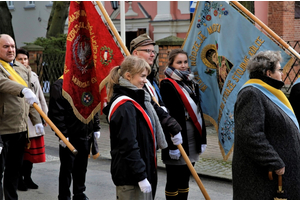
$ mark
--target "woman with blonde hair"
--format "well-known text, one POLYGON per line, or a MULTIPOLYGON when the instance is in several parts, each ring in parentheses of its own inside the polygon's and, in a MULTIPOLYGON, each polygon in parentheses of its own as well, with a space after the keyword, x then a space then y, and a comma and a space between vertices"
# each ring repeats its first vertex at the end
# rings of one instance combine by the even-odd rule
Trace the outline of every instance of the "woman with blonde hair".
POLYGON ((111 172, 113 181, 116 186, 116 199, 123 200, 144 199, 144 194, 153 199, 157 182, 156 147, 161 148, 166 148, 167 146, 158 117, 151 102, 151 98, 149 94, 142 89, 147 81, 146 77, 151 71, 149 64, 143 59, 133 56, 127 56, 121 65, 112 69, 109 75, 110 79, 108 83, 108 104, 103 111, 106 114, 110 129, 111 151, 112 160, 111 163, 111 172))

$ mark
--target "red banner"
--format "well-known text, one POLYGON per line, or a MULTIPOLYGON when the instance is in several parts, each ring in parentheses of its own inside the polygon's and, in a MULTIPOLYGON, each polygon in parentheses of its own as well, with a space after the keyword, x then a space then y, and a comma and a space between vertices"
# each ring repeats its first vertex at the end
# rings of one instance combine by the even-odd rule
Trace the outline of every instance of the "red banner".
POLYGON ((63 96, 69 101, 73 108, 75 115, 84 123, 88 123, 101 108, 101 103, 106 95, 105 89, 103 89, 100 96, 99 90, 99 86, 102 80, 108 75, 112 67, 120 65, 124 58, 124 57, 119 48, 116 44, 111 35, 91 1, 85 1, 79 2, 75 1, 71 1, 70 4, 67 41, 65 65, 64 67, 63 96))

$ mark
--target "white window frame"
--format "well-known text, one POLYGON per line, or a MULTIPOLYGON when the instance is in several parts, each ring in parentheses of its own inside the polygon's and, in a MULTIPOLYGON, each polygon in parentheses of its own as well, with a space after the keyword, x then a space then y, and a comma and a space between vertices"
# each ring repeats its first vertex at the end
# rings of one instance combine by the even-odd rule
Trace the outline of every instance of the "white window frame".
POLYGON ((14 10, 15 6, 14 8, 14 1, 7 1, 8 8, 11 10, 14 10))
POLYGON ((49 3, 44 6, 48 7, 52 7, 53 5, 53 1, 49 1, 49 3))
POLYGON ((35 1, 26 1, 26 3, 24 9, 31 9, 35 8, 35 1))

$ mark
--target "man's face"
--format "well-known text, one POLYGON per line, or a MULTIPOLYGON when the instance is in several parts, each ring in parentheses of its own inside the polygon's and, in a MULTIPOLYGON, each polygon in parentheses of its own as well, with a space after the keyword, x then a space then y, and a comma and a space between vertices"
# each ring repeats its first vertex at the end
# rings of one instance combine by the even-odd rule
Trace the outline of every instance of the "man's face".
POLYGON ((153 62, 155 58, 156 54, 152 52, 154 52, 154 45, 150 44, 145 46, 140 46, 135 49, 132 54, 139 57, 139 58, 143 58, 150 66, 153 65, 153 62), (150 50, 148 54, 147 49, 150 50))
POLYGON ((15 43, 13 39, 10 36, 6 35, 2 35, 0 38, 0 59, 1 59, 7 62, 12 62, 15 58, 15 43))

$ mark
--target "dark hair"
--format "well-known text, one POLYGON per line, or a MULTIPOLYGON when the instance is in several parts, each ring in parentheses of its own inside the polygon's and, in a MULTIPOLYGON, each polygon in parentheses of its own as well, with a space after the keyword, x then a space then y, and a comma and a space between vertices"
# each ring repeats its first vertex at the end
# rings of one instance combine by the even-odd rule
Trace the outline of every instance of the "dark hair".
POLYGON ((29 58, 29 54, 27 50, 20 48, 18 49, 17 49, 16 53, 16 57, 18 54, 22 54, 27 55, 28 60, 29 58))
POLYGON ((175 58, 178 54, 184 54, 188 57, 187 51, 186 53, 184 50, 183 50, 179 48, 178 49, 174 49, 169 53, 168 60, 168 66, 172 66, 173 62, 174 62, 175 58))

